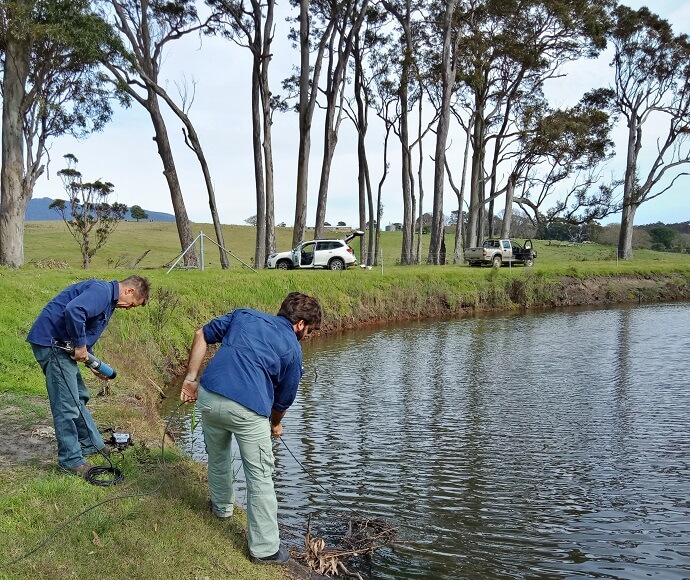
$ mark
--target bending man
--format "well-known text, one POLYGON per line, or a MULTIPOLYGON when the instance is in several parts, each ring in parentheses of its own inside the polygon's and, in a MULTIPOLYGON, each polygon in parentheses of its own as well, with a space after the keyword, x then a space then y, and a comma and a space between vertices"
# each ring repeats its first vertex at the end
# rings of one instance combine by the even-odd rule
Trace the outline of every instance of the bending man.
MULTIPOLYGON (((84 477, 92 467, 83 456, 103 451, 105 445, 86 405, 89 400, 89 395, 76 362, 85 362, 116 308, 128 309, 146 304, 150 288, 148 280, 139 276, 131 276, 122 281, 87 280, 73 284, 54 297, 44 308, 35 321, 26 339, 31 345, 34 355, 44 372, 54 424, 58 450, 58 464, 62 469, 84 477), (70 355, 64 348, 68 343, 75 351, 70 355)), ((100 378, 106 377, 91 369, 100 378)))
POLYGON ((246 478, 247 494, 248 541, 251 561, 263 564, 285 564, 289 558, 289 552, 280 545, 277 517, 277 500, 273 485, 274 459, 270 437, 282 435, 281 420, 294 401, 302 373, 302 352, 299 341, 319 327, 322 315, 321 306, 315 298, 294 291, 285 298, 276 316, 248 309, 240 309, 212 320, 195 333, 180 397, 184 402, 198 401, 208 459, 208 476, 212 512, 222 520, 232 515, 234 503, 231 442, 233 434, 238 444, 246 478), (198 383, 198 374, 209 344, 221 343, 220 347, 206 367, 198 383))

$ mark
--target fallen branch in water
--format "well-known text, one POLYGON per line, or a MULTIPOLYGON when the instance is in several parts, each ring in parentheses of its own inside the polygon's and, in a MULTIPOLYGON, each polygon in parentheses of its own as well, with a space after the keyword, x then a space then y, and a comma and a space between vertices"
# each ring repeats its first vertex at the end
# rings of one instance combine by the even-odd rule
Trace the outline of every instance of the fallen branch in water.
POLYGON ((363 580, 359 573, 350 571, 343 561, 344 559, 373 553, 377 549, 390 544, 395 537, 396 529, 388 525, 381 520, 374 520, 351 518, 347 521, 347 530, 341 541, 345 549, 329 548, 324 540, 312 534, 311 529, 311 516, 309 516, 305 538, 305 554, 296 557, 303 560, 309 567, 320 574, 334 576, 340 574, 363 580))

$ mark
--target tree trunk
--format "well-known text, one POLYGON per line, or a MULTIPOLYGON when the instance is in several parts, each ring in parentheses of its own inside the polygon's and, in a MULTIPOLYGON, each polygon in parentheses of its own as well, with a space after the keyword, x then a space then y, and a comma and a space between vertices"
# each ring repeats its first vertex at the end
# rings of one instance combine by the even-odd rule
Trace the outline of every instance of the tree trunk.
POLYGON ((445 163, 446 149, 450 120, 450 105, 455 74, 451 42, 452 34, 452 20, 456 0, 446 0, 443 29, 444 31, 442 65, 442 99, 438 122, 434 166, 434 191, 431 236, 428 258, 427 262, 436 265, 442 264, 442 246, 444 239, 445 229, 443 221, 443 205, 445 174, 445 163))
POLYGON ((166 179, 171 195, 178 233, 183 251, 190 248, 184 257, 184 265, 190 267, 198 267, 198 258, 196 250, 192 245, 194 241, 175 166, 166 126, 159 107, 157 93, 150 87, 148 91, 147 109, 151 118, 155 133, 154 139, 157 145, 159 155, 162 161, 164 169, 163 173, 166 179))
POLYGON ((322 166, 319 185, 316 214, 314 239, 318 239, 322 238, 324 234, 324 230, 328 185, 330 177, 330 172, 337 142, 337 130, 332 130, 331 128, 335 114, 335 108, 329 106, 327 110, 326 117, 324 135, 324 142, 322 166))
POLYGON ((273 29, 273 17, 275 0, 268 0, 266 7, 266 17, 264 26, 261 61, 261 91, 263 115, 263 148, 265 167, 265 193, 266 205, 265 250, 267 256, 276 250, 275 233, 275 206, 274 171, 272 149, 272 117, 270 97, 271 97, 268 72, 271 59, 271 49, 273 29))
MULTIPOLYGON (((265 170, 266 174, 265 187, 266 210, 265 229, 265 242, 264 247, 267 256, 276 251, 275 230, 275 203, 274 180, 274 171, 272 151, 271 119, 269 114, 264 116, 264 140, 263 147, 265 159, 265 170)), ((265 266, 262 263, 261 267, 265 266)))
MULTIPOLYGON (((252 72, 251 108, 252 112, 252 141, 254 156, 255 190, 256 202, 256 238, 255 243, 254 266, 258 268, 262 268, 266 258, 265 250, 266 226, 266 205, 264 179, 263 149, 261 136, 262 132, 261 122, 262 110, 260 99, 260 91, 261 75, 260 68, 261 52, 260 46, 254 48, 254 56, 252 72)), ((261 34, 255 30, 255 38, 261 34)))
POLYGON ((357 105, 356 124, 358 136, 358 193, 359 229, 366 234, 360 238, 360 262, 364 265, 371 265, 371 250, 373 239, 373 202, 366 150, 365 139, 368 128, 368 100, 365 104, 363 80, 364 73, 362 59, 362 54, 359 35, 356 35, 354 41, 354 93, 357 105), (369 217, 369 222, 367 225, 367 206, 369 217))
POLYGON ((306 229, 307 209, 308 177, 310 146, 311 115, 309 109, 309 94, 310 76, 309 55, 310 51, 309 32, 309 0, 300 0, 299 31, 300 44, 299 119, 299 144, 298 155, 295 216, 293 230, 293 248, 304 239, 306 229))
POLYGON ((472 140, 473 148, 471 170, 470 193, 470 199, 468 221, 465 243, 466 247, 477 247, 480 243, 480 239, 481 233, 480 229, 482 200, 481 199, 481 187, 483 180, 484 171, 483 164, 483 145, 484 137, 483 120, 481 111, 476 111, 472 131, 473 131, 472 140))
POLYGON ((30 61, 30 43, 28 39, 16 37, 14 27, 10 25, 6 32, 3 83, 2 148, 2 165, 0 181, 0 265, 19 267, 24 263, 23 238, 26 208, 33 192, 25 187, 24 168, 23 116, 26 80, 28 76, 30 61))
POLYGON ((183 128, 183 133, 185 138, 185 142, 188 146, 195 154, 202 170, 209 200, 209 204, 214 230, 219 248, 219 256, 222 269, 228 269, 230 266, 228 256, 225 250, 225 245, 220 221, 217 209, 216 201, 213 183, 209 167, 197 133, 187 113, 176 104, 162 87, 158 86, 154 80, 146 78, 147 85, 152 90, 164 100, 169 107, 183 123, 186 129, 183 128))
MULTIPOLYGON (((418 169, 417 173, 418 177, 419 187, 418 219, 419 223, 417 230, 417 243, 415 255, 415 263, 420 264, 422 260, 422 239, 424 227, 423 220, 424 215, 423 206, 424 193, 423 178, 423 160, 424 156, 423 149, 422 120, 422 115, 423 99, 420 98, 418 104, 418 142, 419 146, 418 163, 418 169)), ((424 89, 420 84, 420 95, 424 89)))
POLYGON ((506 196, 503 220, 501 230, 500 236, 502 239, 506 239, 510 238, 510 234, 513 209, 513 202, 515 187, 515 176, 511 175, 508 180, 506 190, 506 196))
POLYGON ((380 256, 380 243, 381 221, 383 213, 382 198, 382 189, 388 174, 388 154, 387 156, 389 138, 392 127, 390 123, 386 122, 385 127, 386 128, 383 148, 383 171, 381 179, 379 181, 377 191, 377 202, 376 206, 377 210, 376 219, 376 229, 374 255, 374 259, 371 265, 378 265, 378 260, 380 256))
POLYGON ((628 121, 628 137, 626 167, 623 198, 623 206, 618 248, 618 259, 633 259, 632 240, 635 213, 639 204, 637 188, 637 162, 641 144, 642 130, 640 120, 637 114, 637 110, 633 109, 630 114, 628 121))
POLYGON ((628 260, 633 258, 633 254, 632 247, 634 219, 638 204, 624 204, 622 212, 621 225, 620 229, 618 247, 618 258, 628 260))
POLYGON ((176 106, 172 108, 176 112, 187 128, 188 132, 185 137, 188 138, 190 148, 194 151, 200 164, 202 170, 209 200, 209 204, 214 230, 219 248, 219 256, 222 269, 229 269, 230 265, 224 242, 221 223, 219 217, 216 202, 214 189, 209 166, 206 159, 197 134, 188 116, 176 106))
POLYGON ((456 226, 454 245, 454 264, 461 264, 464 262, 463 249, 463 213, 464 195, 469 154, 470 136, 471 127, 467 127, 466 138, 463 160, 463 165, 461 181, 459 192, 456 192, 458 203, 458 220, 456 226))

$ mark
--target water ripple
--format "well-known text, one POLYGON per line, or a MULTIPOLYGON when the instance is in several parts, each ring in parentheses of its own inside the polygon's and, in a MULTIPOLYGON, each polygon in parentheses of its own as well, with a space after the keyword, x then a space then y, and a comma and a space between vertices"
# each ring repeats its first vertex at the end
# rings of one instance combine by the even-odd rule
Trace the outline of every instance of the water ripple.
POLYGON ((330 338, 305 347, 305 367, 312 372, 306 376, 296 402, 286 416, 284 439, 309 476, 281 444, 276 446, 278 468, 276 480, 281 522, 302 529, 309 514, 324 525, 351 510, 391 522, 400 530, 400 544, 378 552, 366 572, 375 579, 430 578, 446 579, 661 578, 690 578, 690 391, 685 358, 690 349, 690 304, 600 310, 508 315, 409 325, 330 338))

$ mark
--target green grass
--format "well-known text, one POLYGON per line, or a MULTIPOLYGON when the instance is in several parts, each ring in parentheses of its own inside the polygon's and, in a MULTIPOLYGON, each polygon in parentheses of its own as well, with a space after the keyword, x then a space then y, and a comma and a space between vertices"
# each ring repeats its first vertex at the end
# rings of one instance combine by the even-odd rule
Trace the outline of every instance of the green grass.
MULTIPOLYGON (((450 316, 469 310, 530 308, 556 303, 567 280, 599 280, 613 300, 661 299, 667 286, 687 287, 690 282, 690 256, 637 250, 632 261, 617 261, 615 247, 590 244, 573 246, 534 242, 538 255, 534 268, 473 268, 463 265, 398 267, 401 239, 400 232, 382 232, 382 267, 344 271, 248 271, 233 259, 231 270, 220 270, 217 247, 205 244, 205 271, 177 269, 166 275, 167 267, 181 252, 174 223, 123 222, 109 242, 94 257, 91 270, 83 271, 77 246, 61 222, 26 223, 25 254, 28 264, 18 269, 0 268, 0 421, 26 430, 34 423, 50 423, 43 377, 24 338, 43 305, 68 284, 90 277, 122 279, 133 272, 128 266, 147 250, 151 250, 135 271, 150 278, 154 289, 148 307, 117 312, 94 350, 119 372, 107 396, 96 396, 103 384, 84 373, 93 396, 90 406, 98 425, 116 425, 133 433, 142 446, 128 452, 124 465, 125 485, 106 489, 96 488, 44 465, 21 465, 0 469, 0 535, 3 539, 0 565, 28 551, 68 518, 98 501, 124 493, 157 490, 148 496, 111 502, 70 524, 49 546, 9 570, 0 569, 0 580, 57 576, 71 578, 279 578, 281 571, 257 569, 246 558, 242 516, 225 526, 206 512, 207 488, 202 467, 173 453, 164 479, 156 462, 156 444, 161 435, 157 388, 181 372, 194 331, 211 318, 243 305, 275 313, 285 294, 296 289, 319 297, 324 308, 323 332, 373 323, 436 316, 450 316), (634 289, 616 292, 616 279, 623 276, 634 289), (652 289, 635 291, 635 279, 652 281, 652 289)), ((254 246, 254 229, 247 226, 224 227, 226 246, 240 258, 250 263, 254 246)), ((292 230, 278 228, 278 250, 290 249, 292 230)), ((198 223, 192 229, 212 235, 212 226, 198 223)), ((452 236, 448 236, 447 247, 452 248, 452 236)))
POLYGON ((223 578, 268 579, 281 577, 281 571, 253 566, 247 558, 243 531, 247 523, 239 509, 232 520, 221 522, 208 511, 205 485, 199 467, 188 461, 181 461, 171 453, 167 454, 167 468, 158 464, 157 455, 139 448, 128 453, 121 467, 125 475, 125 483, 115 487, 103 488, 95 487, 78 478, 53 469, 24 466, 0 472, 0 536, 4 537, 0 564, 19 558, 36 547, 57 530, 57 534, 46 546, 22 561, 0 571, 0 579, 14 580, 42 578, 99 578, 118 579, 223 578), (74 516, 100 502, 106 502, 63 527, 74 516), (127 495, 139 496, 118 499, 127 495))

